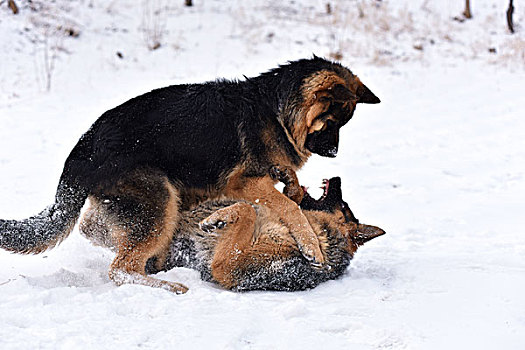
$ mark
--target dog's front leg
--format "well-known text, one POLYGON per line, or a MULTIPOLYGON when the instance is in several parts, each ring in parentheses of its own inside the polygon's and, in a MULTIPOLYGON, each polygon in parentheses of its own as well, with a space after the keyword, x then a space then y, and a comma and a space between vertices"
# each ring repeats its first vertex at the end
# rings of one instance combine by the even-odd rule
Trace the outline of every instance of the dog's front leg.
POLYGON ((273 166, 270 170, 270 175, 274 180, 282 182, 285 186, 283 189, 283 194, 290 199, 299 205, 301 204, 303 198, 305 193, 299 182, 298 178, 294 170, 289 167, 281 166, 273 166))
POLYGON ((259 205, 264 205, 279 215, 284 224, 288 227, 302 254, 314 266, 321 266, 324 262, 324 258, 321 251, 319 241, 317 237, 306 218, 296 203, 275 189, 274 182, 270 176, 260 177, 246 177, 241 175, 230 178, 226 191, 226 195, 232 198, 246 200, 259 205))

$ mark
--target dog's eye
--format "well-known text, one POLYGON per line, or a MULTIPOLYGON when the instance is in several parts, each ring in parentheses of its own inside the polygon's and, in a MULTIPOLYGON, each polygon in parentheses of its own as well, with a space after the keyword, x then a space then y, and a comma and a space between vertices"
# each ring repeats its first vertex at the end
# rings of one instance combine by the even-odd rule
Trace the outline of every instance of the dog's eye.
POLYGON ((340 84, 336 84, 331 90, 332 94, 336 101, 341 102, 343 102, 348 101, 353 99, 357 99, 357 97, 348 89, 344 86, 340 84))
POLYGON ((317 118, 316 117, 316 121, 320 121, 324 123, 325 122, 328 120, 329 120, 333 119, 333 115, 331 113, 330 108, 327 112, 323 113, 317 118))
POLYGON ((327 96, 320 96, 318 100, 320 101, 318 102, 325 103, 332 103, 333 99, 327 96))

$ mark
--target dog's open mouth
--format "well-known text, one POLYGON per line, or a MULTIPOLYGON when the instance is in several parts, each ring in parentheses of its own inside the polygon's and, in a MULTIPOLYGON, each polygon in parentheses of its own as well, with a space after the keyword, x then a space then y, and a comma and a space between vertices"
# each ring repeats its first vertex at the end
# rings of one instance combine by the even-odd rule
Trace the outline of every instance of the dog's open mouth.
MULTIPOLYGON (((323 193, 321 196, 318 200, 319 201, 325 199, 328 194, 329 187, 330 183, 330 180, 326 179, 323 179, 322 182, 322 186, 320 187, 323 191, 323 193)), ((304 186, 301 186, 302 189, 304 194, 306 194, 310 195, 308 191, 308 187, 304 186)))

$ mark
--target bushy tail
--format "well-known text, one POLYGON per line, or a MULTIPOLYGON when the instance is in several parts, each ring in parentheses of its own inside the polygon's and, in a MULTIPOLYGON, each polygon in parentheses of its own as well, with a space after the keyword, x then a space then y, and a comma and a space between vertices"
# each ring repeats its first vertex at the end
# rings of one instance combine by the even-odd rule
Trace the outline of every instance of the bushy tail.
POLYGON ((0 220, 0 248, 13 252, 25 254, 37 254, 55 246, 68 236, 74 227, 87 196, 87 191, 77 186, 68 185, 65 181, 61 180, 57 192, 55 202, 37 215, 20 221, 14 220, 0 220))

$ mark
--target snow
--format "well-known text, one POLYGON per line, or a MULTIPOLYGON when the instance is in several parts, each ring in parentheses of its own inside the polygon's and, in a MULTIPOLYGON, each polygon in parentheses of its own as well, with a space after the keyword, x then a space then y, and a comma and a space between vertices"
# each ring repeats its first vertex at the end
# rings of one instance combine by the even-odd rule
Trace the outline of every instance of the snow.
POLYGON ((101 113, 131 97, 168 84, 255 75, 289 59, 342 52, 342 60, 383 100, 379 105, 359 106, 353 120, 343 128, 339 153, 335 160, 313 156, 298 177, 313 193, 324 177, 341 176, 344 197, 360 221, 384 228, 388 233, 359 249, 344 278, 322 284, 313 290, 291 293, 267 292, 233 293, 201 280, 197 272, 178 268, 156 277, 183 283, 191 289, 183 296, 138 285, 114 286, 106 275, 113 253, 93 246, 76 231, 57 248, 38 256, 19 256, 0 251, 0 349, 145 348, 190 347, 194 348, 305 349, 322 348, 383 349, 503 348, 522 349, 525 345, 525 223, 522 206, 525 195, 525 62, 524 7, 515 3, 516 35, 506 33, 504 14, 506 3, 486 0, 473 2, 474 19, 461 23, 450 19, 462 12, 462 1, 434 1, 332 2, 333 16, 324 15, 326 1, 196 1, 194 8, 184 8, 181 1, 150 1, 151 6, 167 6, 160 49, 150 52, 144 39, 143 3, 135 1, 60 0, 42 3, 53 16, 38 15, 20 1, 21 13, 14 17, 3 3, 0 7, 0 194, 0 218, 27 218, 51 203, 65 158, 80 136, 101 113), (48 36, 48 49, 57 41, 60 45, 49 92, 43 77, 43 21, 66 24, 80 30, 79 38, 48 36), (357 4, 364 6, 365 19, 357 19, 357 4))

